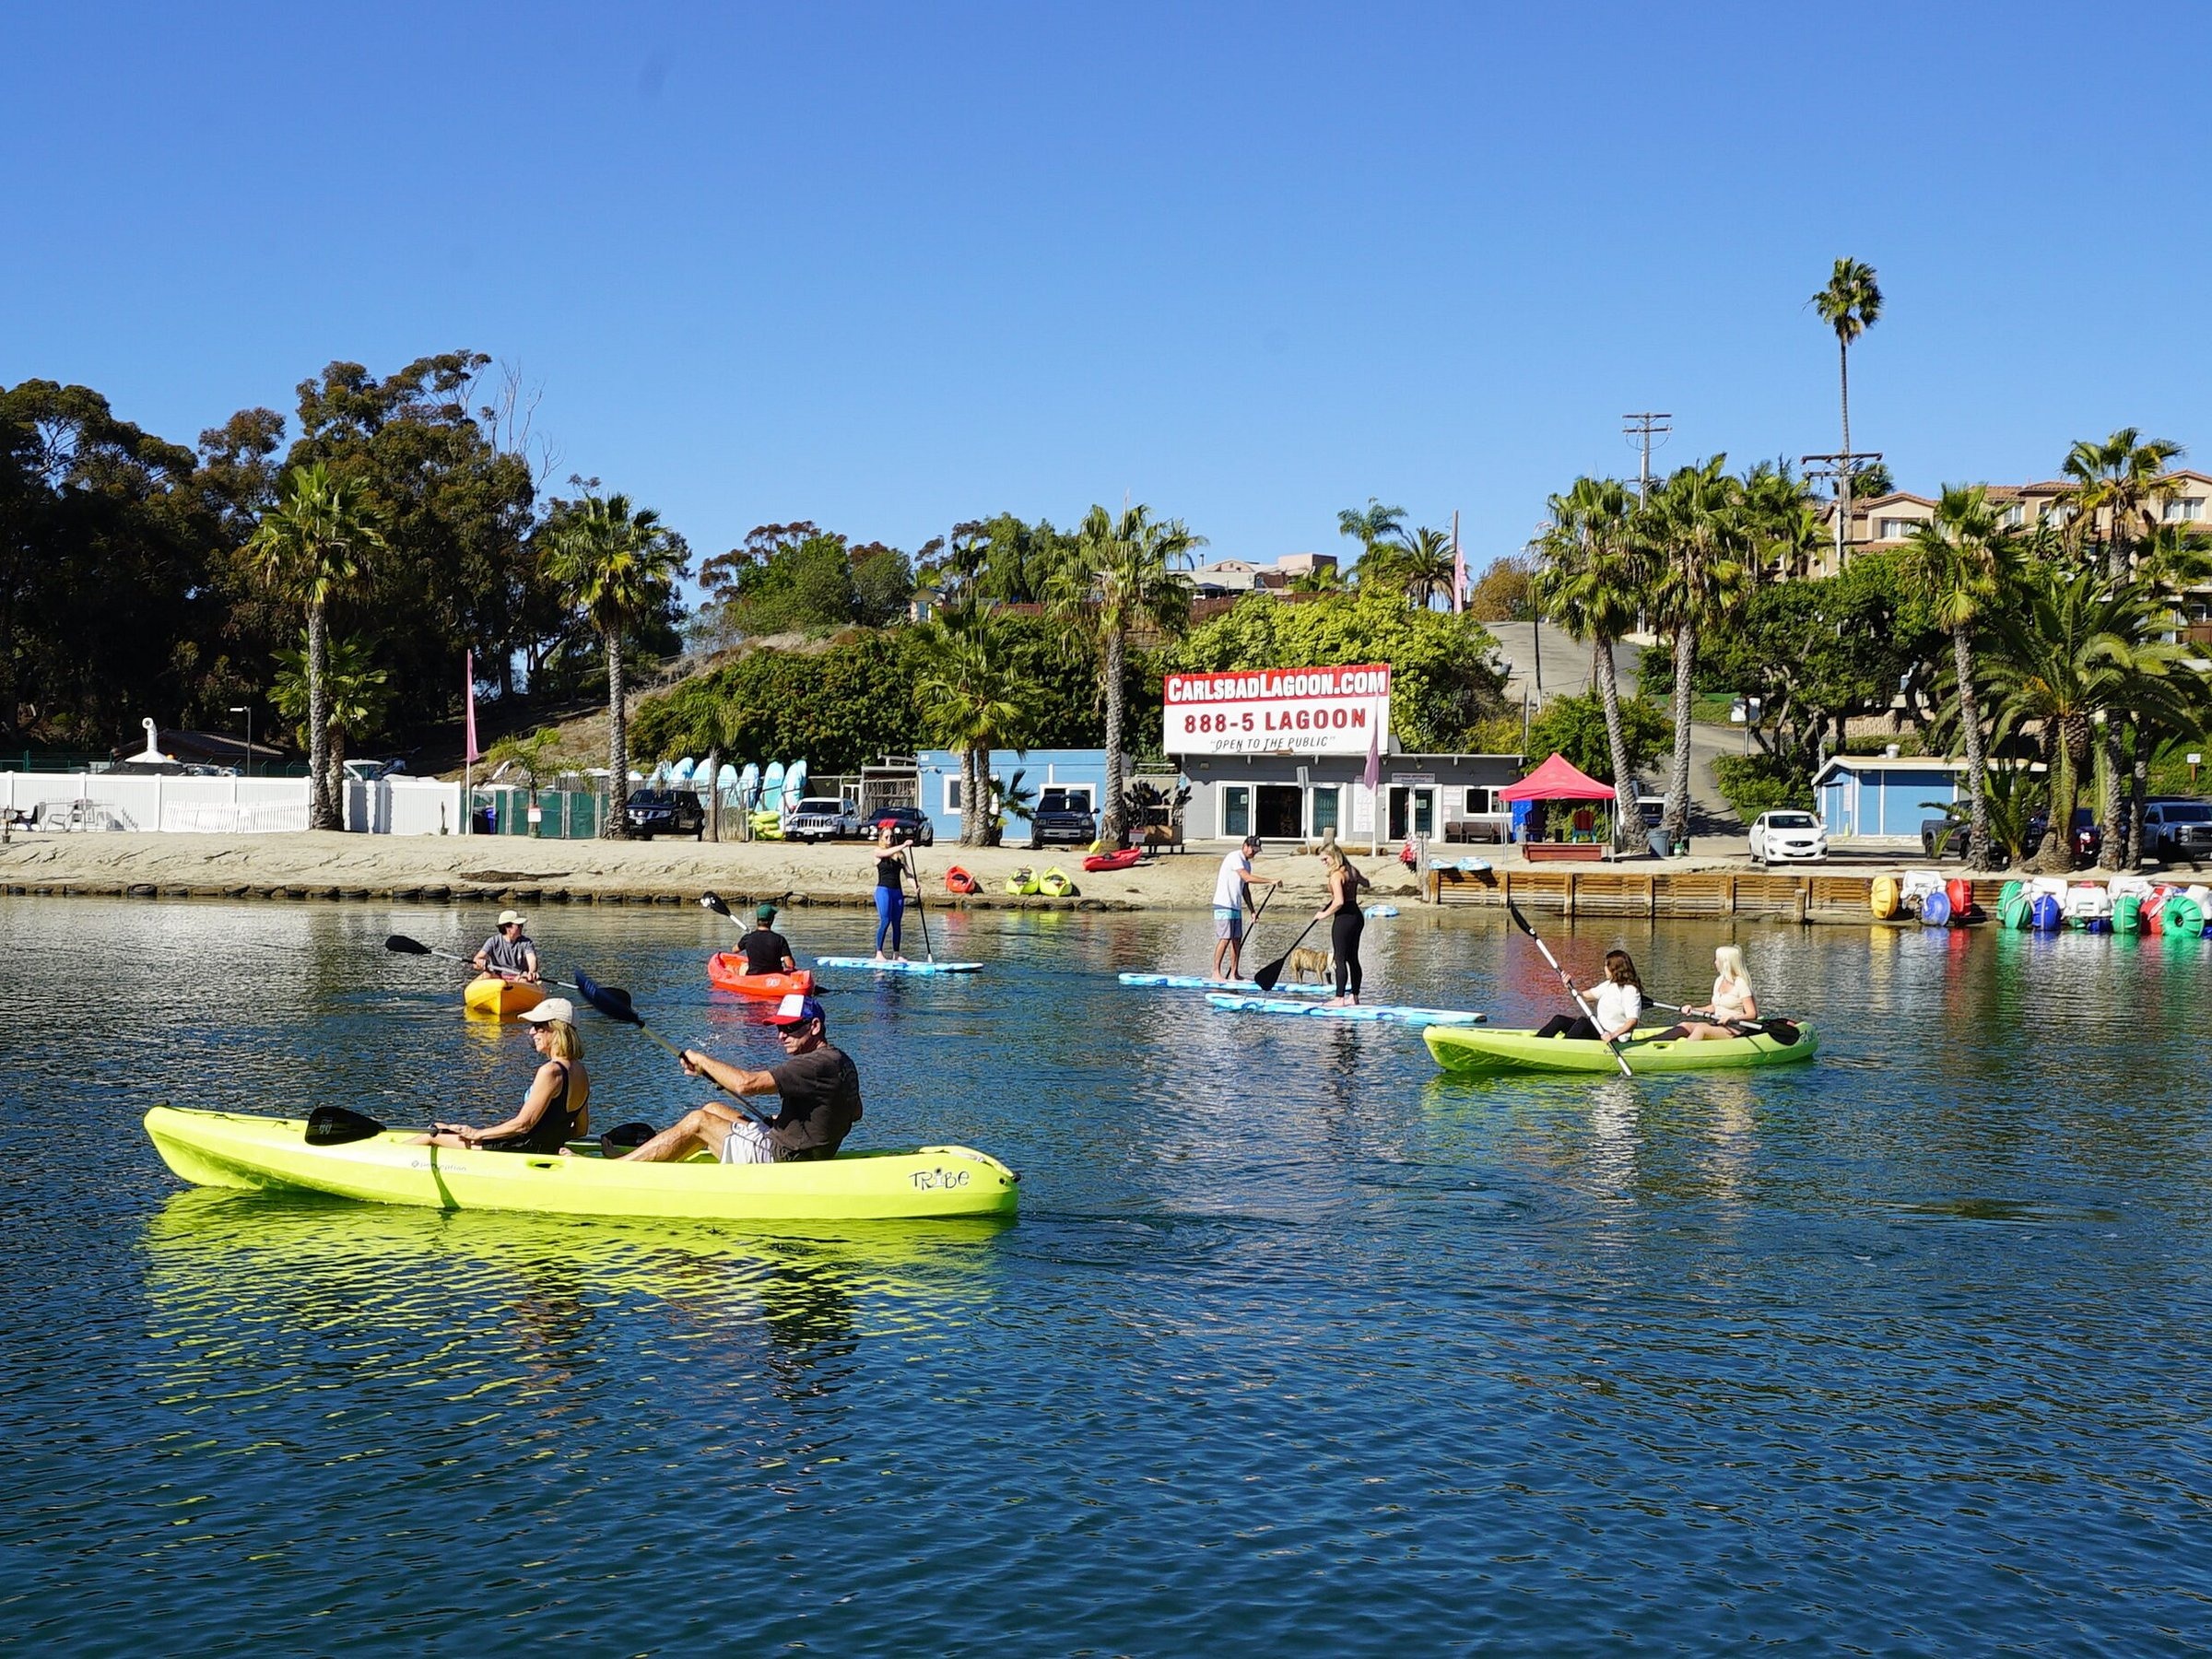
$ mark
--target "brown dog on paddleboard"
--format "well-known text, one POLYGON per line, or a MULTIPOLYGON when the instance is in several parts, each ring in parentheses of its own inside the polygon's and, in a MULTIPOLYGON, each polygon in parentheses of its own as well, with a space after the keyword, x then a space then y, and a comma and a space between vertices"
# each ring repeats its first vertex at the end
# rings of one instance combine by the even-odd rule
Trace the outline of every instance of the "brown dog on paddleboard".
POLYGON ((1288 960, 1288 971, 1293 981, 1304 982, 1310 979, 1314 983, 1326 983, 1332 981, 1333 966, 1329 951, 1312 947, 1300 947, 1291 952, 1288 960))

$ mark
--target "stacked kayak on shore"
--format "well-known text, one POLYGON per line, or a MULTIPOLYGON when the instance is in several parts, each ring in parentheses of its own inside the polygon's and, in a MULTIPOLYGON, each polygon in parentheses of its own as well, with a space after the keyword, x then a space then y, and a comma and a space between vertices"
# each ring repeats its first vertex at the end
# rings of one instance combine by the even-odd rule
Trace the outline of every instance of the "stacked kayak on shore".
POLYGON ((547 994, 540 986, 495 975, 483 975, 471 982, 464 992, 465 1009, 473 1015, 499 1018, 511 1018, 535 1007, 547 994))
POLYGON ((574 1143, 571 1157, 455 1149, 411 1144, 414 1131, 392 1131, 339 1146, 308 1146, 305 1121, 158 1107, 145 1117, 147 1131, 171 1171, 194 1184, 245 1190, 310 1192, 369 1202, 444 1209, 741 1221, 905 1219, 1014 1214, 1018 1176, 989 1155, 961 1146, 843 1154, 823 1161, 732 1166, 707 1160, 658 1164, 609 1161, 592 1142, 574 1143))
POLYGON ((712 986, 743 996, 773 1000, 791 994, 807 994, 815 989, 814 974, 809 971, 757 974, 747 972, 746 959, 739 953, 723 951, 708 958, 707 977, 712 986))
MULTIPOLYGON (((1539 1071, 1617 1074, 1616 1050, 1598 1041, 1540 1037, 1532 1030, 1488 1029, 1478 1030, 1432 1026, 1422 1033, 1433 1057, 1446 1070, 1456 1072, 1539 1071)), ((1651 1073, 1745 1068, 1788 1064, 1812 1059, 1818 1048, 1818 1032, 1810 1024, 1797 1024, 1794 1043, 1768 1032, 1726 1040, 1626 1041, 1617 1051, 1633 1073, 1651 1073)))

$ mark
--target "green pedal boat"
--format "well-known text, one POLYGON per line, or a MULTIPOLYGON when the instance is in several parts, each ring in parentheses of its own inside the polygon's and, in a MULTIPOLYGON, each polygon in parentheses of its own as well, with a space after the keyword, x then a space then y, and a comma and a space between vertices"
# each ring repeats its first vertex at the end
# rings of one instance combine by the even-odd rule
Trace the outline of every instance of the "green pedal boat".
POLYGON ((446 1209, 506 1210, 545 1214, 735 1221, 871 1220, 1014 1215, 1018 1201, 1016 1172, 986 1154, 961 1147, 846 1153, 820 1161, 730 1166, 704 1159, 660 1164, 607 1161, 594 1143, 577 1143, 571 1157, 409 1145, 414 1132, 390 1131, 344 1145, 309 1146, 304 1121, 157 1107, 144 1120, 148 1135, 171 1171, 194 1184, 255 1190, 315 1192, 360 1201, 446 1209))
MULTIPOLYGON (((1430 1026, 1422 1036, 1437 1063, 1449 1072, 1465 1073, 1526 1071, 1618 1074, 1614 1051, 1595 1041, 1539 1037, 1531 1030, 1430 1026)), ((1630 1041, 1617 1051, 1633 1073, 1648 1073, 1732 1069, 1792 1064, 1811 1059, 1818 1051, 1818 1032, 1810 1024, 1796 1024, 1794 1043, 1765 1032, 1716 1041, 1630 1041)))

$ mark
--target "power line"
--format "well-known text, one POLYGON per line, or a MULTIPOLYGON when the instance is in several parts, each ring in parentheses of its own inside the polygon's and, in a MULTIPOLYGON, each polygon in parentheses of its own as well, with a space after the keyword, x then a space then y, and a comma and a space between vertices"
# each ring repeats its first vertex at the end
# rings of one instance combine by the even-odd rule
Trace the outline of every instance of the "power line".
POLYGON ((1663 445, 1671 429, 1671 413, 1641 412, 1623 416, 1624 436, 1631 446, 1641 448, 1640 478, 1640 497, 1648 497, 1653 450, 1663 445))

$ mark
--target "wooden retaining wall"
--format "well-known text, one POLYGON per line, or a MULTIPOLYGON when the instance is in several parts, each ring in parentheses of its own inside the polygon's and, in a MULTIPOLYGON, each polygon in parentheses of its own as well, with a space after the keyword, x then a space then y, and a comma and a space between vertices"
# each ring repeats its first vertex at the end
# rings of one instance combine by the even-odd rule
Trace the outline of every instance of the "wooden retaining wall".
MULTIPOLYGON (((1870 920, 1873 875, 1806 875, 1768 872, 1685 872, 1517 868, 1473 872, 1446 869, 1430 872, 1427 897, 1434 903, 1502 906, 1508 900, 1528 911, 1567 915, 1662 917, 1752 915, 1779 916, 1802 920, 1870 920)), ((1994 912, 2004 877, 1975 879, 1974 902, 1994 912)))

